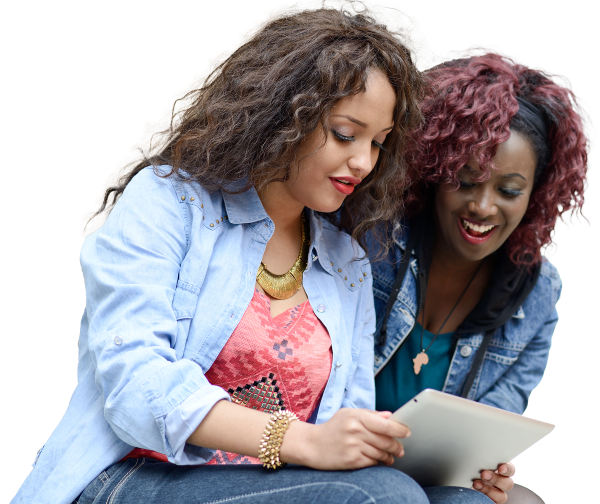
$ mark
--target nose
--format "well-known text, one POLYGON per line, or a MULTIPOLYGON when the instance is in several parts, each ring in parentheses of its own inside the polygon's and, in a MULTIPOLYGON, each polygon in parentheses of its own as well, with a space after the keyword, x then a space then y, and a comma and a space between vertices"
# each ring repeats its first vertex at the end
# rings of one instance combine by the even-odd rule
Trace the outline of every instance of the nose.
POLYGON ((356 177, 363 179, 372 171, 377 161, 378 155, 375 149, 373 149, 371 142, 356 142, 348 161, 348 166, 356 177))
POLYGON ((482 188, 474 193, 472 200, 468 202, 468 210, 478 218, 483 219, 494 216, 498 213, 498 208, 492 191, 482 187, 482 188))

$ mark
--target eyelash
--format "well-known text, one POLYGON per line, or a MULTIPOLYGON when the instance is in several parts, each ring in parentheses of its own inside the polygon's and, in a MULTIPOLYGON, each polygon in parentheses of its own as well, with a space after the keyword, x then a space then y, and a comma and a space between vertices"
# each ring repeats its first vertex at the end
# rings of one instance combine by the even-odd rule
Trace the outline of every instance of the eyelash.
MULTIPOLYGON (((511 197, 515 197, 523 194, 522 192, 516 189, 502 188, 498 190, 503 193, 506 196, 511 197)), ((465 189, 469 189, 474 188, 475 184, 462 181, 459 180, 460 188, 465 189)))
MULTIPOLYGON (((355 138, 351 136, 346 136, 333 129, 331 129, 332 134, 339 140, 345 142, 351 142, 355 141, 355 138)), ((387 153, 388 149, 380 143, 373 140, 371 143, 376 147, 380 149, 382 151, 387 153)))

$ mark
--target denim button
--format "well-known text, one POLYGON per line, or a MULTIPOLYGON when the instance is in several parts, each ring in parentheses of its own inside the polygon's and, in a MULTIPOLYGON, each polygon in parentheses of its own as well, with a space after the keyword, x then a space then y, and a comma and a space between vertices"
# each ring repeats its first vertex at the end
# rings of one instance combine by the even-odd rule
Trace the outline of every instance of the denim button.
POLYGON ((326 312, 325 311, 326 308, 325 305, 321 304, 319 304, 317 308, 317 311, 320 313, 326 312))
POLYGON ((342 363, 338 361, 337 363, 336 361, 336 368, 342 367, 342 363))
POLYGON ((123 340, 120 336, 116 336, 114 339, 114 343, 117 345, 121 345, 123 341, 123 340))
POLYGON ((375 362, 376 364, 380 364, 382 362, 382 358, 378 356, 375 357, 375 362))
POLYGON ((465 358, 470 356, 472 352, 472 347, 470 346, 463 346, 460 351, 461 356, 465 358))

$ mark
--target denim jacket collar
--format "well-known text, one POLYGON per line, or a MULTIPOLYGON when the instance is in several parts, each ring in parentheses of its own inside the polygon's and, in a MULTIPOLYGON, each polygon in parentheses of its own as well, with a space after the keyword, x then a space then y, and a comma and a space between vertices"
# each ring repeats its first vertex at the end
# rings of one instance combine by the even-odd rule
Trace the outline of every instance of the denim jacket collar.
MULTIPOLYGON (((229 221, 233 224, 248 224, 260 221, 269 218, 269 217, 262 204, 255 188, 252 187, 246 191, 239 193, 226 192, 222 190, 221 192, 226 209, 229 221)), ((245 185, 245 181, 241 181, 231 184, 226 188, 229 190, 236 190, 237 187, 241 188, 245 185)))
MULTIPOLYGON (((233 224, 248 224, 265 220, 270 219, 259 197, 255 188, 251 187, 246 191, 240 193, 236 193, 221 191, 229 221, 233 224)), ((307 214, 310 222, 311 238, 311 247, 309 251, 308 271, 311 267, 313 260, 318 259, 324 270, 331 275, 333 275, 329 254, 323 235, 323 223, 322 219, 318 218, 313 210, 308 210, 307 214)), ((226 188, 233 191, 244 186, 246 180, 242 180, 231 184, 226 188)))

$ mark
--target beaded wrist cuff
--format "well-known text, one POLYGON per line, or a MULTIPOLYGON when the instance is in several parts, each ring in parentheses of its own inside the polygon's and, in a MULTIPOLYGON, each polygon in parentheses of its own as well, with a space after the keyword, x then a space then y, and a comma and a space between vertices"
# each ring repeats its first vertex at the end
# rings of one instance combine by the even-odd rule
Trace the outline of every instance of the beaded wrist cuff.
POLYGON ((292 421, 299 419, 293 412, 285 410, 273 412, 266 426, 263 435, 259 449, 259 453, 258 457, 265 467, 275 469, 281 467, 286 464, 280 461, 279 454, 284 435, 292 421))

